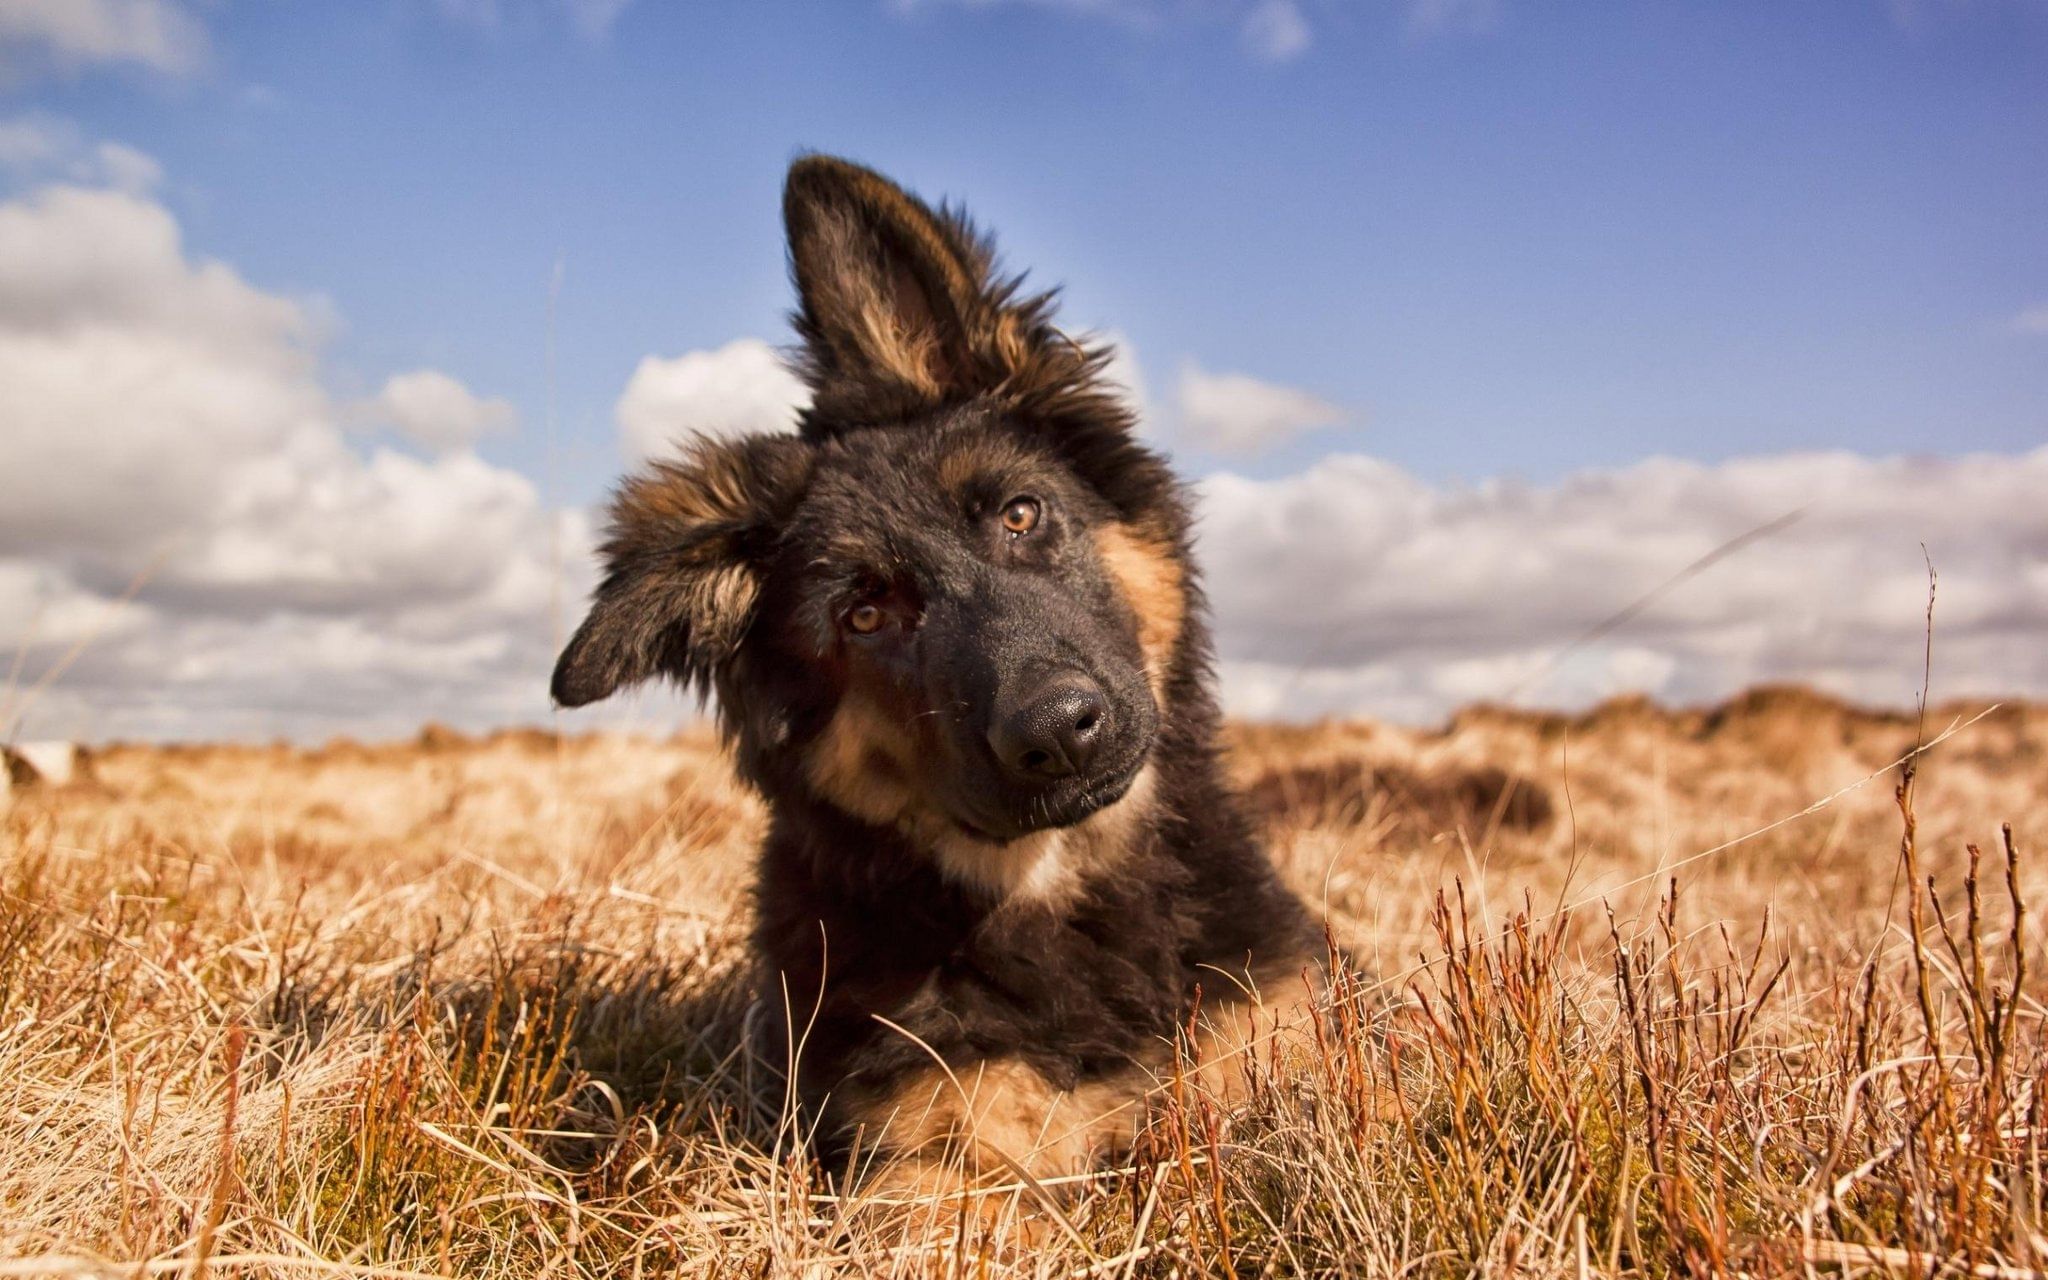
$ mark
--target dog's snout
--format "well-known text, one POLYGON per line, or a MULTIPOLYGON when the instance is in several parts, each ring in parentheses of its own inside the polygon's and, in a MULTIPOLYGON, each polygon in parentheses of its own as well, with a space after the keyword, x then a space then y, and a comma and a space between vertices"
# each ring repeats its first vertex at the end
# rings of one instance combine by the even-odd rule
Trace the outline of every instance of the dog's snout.
POLYGON ((1049 781, 1079 774, 1087 769, 1107 735, 1108 703, 1098 683, 1079 672, 1065 672, 1046 680, 997 716, 988 733, 989 743, 1000 763, 1015 775, 1049 781))

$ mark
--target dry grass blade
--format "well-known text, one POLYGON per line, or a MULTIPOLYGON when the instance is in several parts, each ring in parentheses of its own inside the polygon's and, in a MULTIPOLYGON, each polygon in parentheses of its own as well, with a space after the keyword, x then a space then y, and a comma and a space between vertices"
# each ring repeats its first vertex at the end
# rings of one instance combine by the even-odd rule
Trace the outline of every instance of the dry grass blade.
POLYGON ((1979 1277, 1989 1280, 2041 1280, 2045 1273, 2031 1269, 1987 1263, 1978 1263, 1955 1266, 1905 1249, 1830 1241, 1813 1241, 1800 1244, 1800 1254, 1806 1261, 1820 1265, 1850 1268, 1871 1268, 1893 1273, 1922 1274, 1930 1271, 1979 1277))

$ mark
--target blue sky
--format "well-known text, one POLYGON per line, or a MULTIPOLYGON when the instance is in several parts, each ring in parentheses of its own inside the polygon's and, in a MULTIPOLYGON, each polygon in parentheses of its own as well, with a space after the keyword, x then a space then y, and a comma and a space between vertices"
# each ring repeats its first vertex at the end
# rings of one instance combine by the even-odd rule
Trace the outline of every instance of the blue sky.
MULTIPOLYGON (((372 385, 392 371, 433 363, 543 422, 545 299, 559 260, 560 491, 592 496, 614 471, 610 407, 640 354, 714 346, 740 334, 781 340, 786 293, 776 215, 780 168, 802 147, 864 158, 929 194, 958 196, 999 232, 1009 260, 1067 288, 1069 321, 1126 334, 1158 378, 1186 359, 1304 388, 1353 412, 1358 426, 1306 440, 1257 464, 1282 469, 1329 448, 1362 448, 1435 478, 1508 472, 1538 479, 1658 452, 1698 458, 1833 445, 1878 452, 2021 448, 2048 437, 2048 340, 2016 324, 2048 286, 2048 6, 2033 3, 1599 4, 1303 4, 1304 47, 1279 59, 1248 46, 1241 9, 1221 3, 626 4, 603 29, 548 4, 240 2, 202 11, 209 45, 200 71, 175 79, 138 70, 34 82, 12 96, 157 156, 191 246, 274 290, 325 295, 343 319, 331 376, 372 385)), ((485 447, 525 470, 545 467, 545 432, 529 430, 485 447)))
MULTIPOLYGON (((1522 0, 889 0, 721 5, 609 0, 0 0, 0 581, 0 736, 308 736, 549 720, 545 673, 591 582, 600 498, 620 471, 688 430, 775 429, 800 393, 764 345, 786 340, 780 175, 805 148, 856 156, 929 196, 962 199, 1038 283, 1064 285, 1068 327, 1112 334, 1151 436, 1196 480, 1227 705, 1243 715, 1372 714, 1424 722, 1476 698, 1577 706, 1626 692, 1696 703, 1774 679, 1896 706, 1919 692, 1929 556, 1942 574, 1936 694, 2048 691, 2048 0, 1551 4, 1522 0), (1689 564, 1796 510, 1802 519, 1672 586, 1689 564)), ((658 697, 631 712, 659 723, 681 712, 658 697)))

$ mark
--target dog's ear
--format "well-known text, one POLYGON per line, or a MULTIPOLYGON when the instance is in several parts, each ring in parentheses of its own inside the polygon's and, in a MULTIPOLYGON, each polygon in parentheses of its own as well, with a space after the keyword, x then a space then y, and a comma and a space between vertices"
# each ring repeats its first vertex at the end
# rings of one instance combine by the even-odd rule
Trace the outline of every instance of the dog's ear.
POLYGON ((559 657, 550 687, 555 701, 567 707, 581 706, 661 674, 704 691, 739 645, 752 621, 764 566, 809 476, 813 447, 791 436, 756 436, 731 442, 699 437, 679 460, 656 462, 623 484, 613 499, 608 536, 601 550, 606 569, 588 615, 559 657))
POLYGON ((1052 340, 1070 346, 1046 323, 1047 299, 1016 297, 1015 282, 995 279, 993 249, 958 212, 934 209, 872 170, 833 157, 814 155, 796 160, 786 179, 783 208, 800 307, 793 318, 804 345, 801 366, 815 393, 811 421, 824 431, 902 418, 994 390, 1030 361, 1035 347, 1052 340))
POLYGON ((899 422, 983 395, 994 395, 1007 406, 1012 427, 1059 453, 1119 509, 1132 516, 1174 504, 1171 478, 1158 458, 1136 441, 1131 404, 1104 376, 1110 350, 1071 339, 1052 323, 1053 294, 1022 292, 1020 280, 999 275, 993 245, 955 208, 934 209, 875 172, 832 156, 809 155, 794 162, 785 184, 784 213, 800 306, 793 319, 804 345, 798 365, 814 395, 802 418, 805 437, 821 440, 851 428, 899 422))

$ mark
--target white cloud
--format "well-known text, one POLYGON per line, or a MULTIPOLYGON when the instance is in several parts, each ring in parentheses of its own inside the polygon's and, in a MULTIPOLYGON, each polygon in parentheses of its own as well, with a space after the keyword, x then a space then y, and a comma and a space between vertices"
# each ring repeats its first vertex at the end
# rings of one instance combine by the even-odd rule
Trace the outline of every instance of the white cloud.
MULTIPOLYGON (((581 513, 548 513, 527 478, 458 451, 428 461, 381 448, 359 453, 344 433, 349 410, 329 399, 319 374, 319 306, 258 289, 226 265, 191 257, 170 212, 136 192, 59 185, 0 203, 0 458, 0 645, 26 647, 26 688, 76 643, 89 640, 77 662, 31 704, 0 692, 0 734, 16 728, 53 736, 254 734, 401 731, 430 716, 468 724, 546 717, 545 682, 563 612, 581 604, 591 533, 581 513), (121 597, 139 574, 144 581, 131 602, 121 597)), ((395 379, 391 405, 451 438, 504 413, 438 373, 395 379)))
POLYGON ((205 59, 208 43, 204 28, 185 6, 170 0, 0 0, 0 78, 15 78, 38 71, 74 72, 95 65, 132 64, 171 74, 185 74, 197 69, 205 59))
POLYGON ((162 180, 162 168, 154 158, 134 148, 114 142, 103 142, 91 149, 89 167, 82 171, 87 181, 96 179, 121 190, 132 192, 145 192, 157 186, 162 180))
POLYGON ((7 619, 19 632, 6 637, 10 648, 67 649, 98 637, 129 633, 142 623, 145 611, 131 601, 100 596, 80 589, 55 567, 24 560, 0 559, 0 619, 7 619))
POLYGON ((622 452, 633 462, 664 454, 693 433, 723 436, 794 429, 797 411, 808 402, 808 391, 769 344, 757 339, 741 338, 711 351, 695 351, 671 358, 648 355, 639 362, 615 408, 622 452))
POLYGON ((2048 692, 2048 555, 2048 447, 2023 455, 1936 459, 1805 453, 1704 464, 1666 459, 1573 474, 1550 486, 1493 481, 1472 487, 1431 485, 1384 462, 1335 455, 1298 474, 1270 481, 1220 473, 1203 481, 1201 539, 1230 708, 1244 714, 1372 712, 1420 720, 1479 697, 1571 706, 1632 689, 1686 701, 1720 697, 1758 680, 1807 680, 1851 697, 1903 705, 1918 691, 1927 583, 1919 544, 1926 542, 1941 576, 1935 642, 1935 694, 2048 692), (1718 546, 1796 510, 1802 519, 1684 581, 1612 633, 1580 646, 1587 634, 1718 546))
POLYGON ((32 172, 49 163, 61 151, 63 126, 58 122, 34 116, 0 121, 0 166, 19 172, 32 172))
POLYGON ((313 375, 308 317, 297 303, 257 291, 220 264, 187 262, 172 215, 151 200, 115 191, 55 187, 0 205, 0 383, 10 387, 0 411, 0 552, 29 550, 53 540, 110 551, 138 549, 139 539, 199 518, 217 505, 221 462, 280 451, 321 420, 326 406, 313 375))
POLYGON ((1184 362, 1170 398, 1156 398, 1133 345, 1119 333, 1090 334, 1089 341, 1107 346, 1112 353, 1103 376, 1120 390, 1138 416, 1141 435, 1167 450, 1190 448, 1221 456, 1246 456, 1266 452, 1312 431, 1358 421, 1357 415, 1304 391, 1237 373, 1212 373, 1191 361, 1184 362))
POLYGON ((2018 332, 2040 335, 2048 335, 2048 301, 2024 309, 2013 318, 2012 325, 2018 332))
POLYGON ((1305 52, 1312 43, 1312 32, 1298 5, 1292 0, 1259 0, 1245 17, 1240 31, 1247 49, 1259 60, 1275 64, 1290 61, 1305 52))
POLYGON ((509 430, 518 418, 515 408, 506 400, 478 397, 456 378, 437 370, 422 369, 391 376, 378 395, 356 406, 356 415, 363 420, 392 426, 411 441, 439 454, 471 448, 483 435, 509 430))
POLYGON ((152 190, 162 179, 161 167, 153 158, 136 149, 115 142, 90 142, 74 122, 46 115, 31 115, 0 121, 0 168, 18 181, 60 181, 110 187, 136 193, 152 190))
POLYGON ((1177 389, 1177 435, 1187 442, 1218 453, 1246 454, 1276 447, 1310 430, 1342 424, 1350 416, 1342 409, 1307 392, 1236 373, 1211 373, 1190 362, 1182 367, 1177 389))

